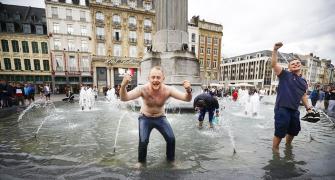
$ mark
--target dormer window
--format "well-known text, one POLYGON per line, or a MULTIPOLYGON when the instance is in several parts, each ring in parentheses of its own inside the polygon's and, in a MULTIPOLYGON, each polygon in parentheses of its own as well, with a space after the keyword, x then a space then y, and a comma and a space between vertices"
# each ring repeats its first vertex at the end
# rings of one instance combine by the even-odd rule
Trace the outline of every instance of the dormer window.
POLYGON ((112 4, 115 6, 119 6, 121 4, 121 0, 112 0, 112 4))
POLYGON ((30 24, 23 24, 23 33, 28 34, 32 33, 31 32, 31 28, 30 24))
POLYGON ((137 6, 136 1, 137 0, 128 0, 128 4, 130 7, 131 8, 136 8, 136 4, 137 6))
POLYGON ((152 8, 152 2, 150 1, 143 1, 143 6, 145 10, 151 10, 152 8))
POLYGON ((37 25, 35 26, 36 28, 36 34, 40 34, 39 35, 43 34, 43 26, 41 25, 37 25))
POLYGON ((7 32, 13 32, 16 30, 14 28, 14 24, 12 23, 6 23, 6 28, 7 32))
POLYGON ((16 13, 14 16, 15 21, 20 21, 20 14, 16 13))

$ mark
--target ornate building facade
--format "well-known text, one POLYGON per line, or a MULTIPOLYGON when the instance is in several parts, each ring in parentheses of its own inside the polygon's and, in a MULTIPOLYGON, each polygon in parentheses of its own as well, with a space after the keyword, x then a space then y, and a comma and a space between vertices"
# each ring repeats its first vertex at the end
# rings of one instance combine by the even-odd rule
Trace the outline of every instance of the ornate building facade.
POLYGON ((91 28, 92 24, 88 1, 82 0, 45 0, 49 41, 50 47, 51 67, 53 87, 60 93, 64 93, 66 88, 70 88, 74 92, 79 92, 80 84, 93 85, 93 72, 91 68, 91 55, 92 49, 91 44, 91 28))
POLYGON ((219 71, 220 66, 221 54, 221 45, 222 41, 223 29, 222 25, 210 22, 204 20, 200 20, 199 16, 193 16, 189 23, 188 28, 189 33, 190 41, 189 45, 191 49, 190 50, 194 52, 199 61, 200 65, 200 73, 203 83, 208 85, 211 81, 215 80, 219 80, 220 74, 220 69, 219 71))
POLYGON ((155 20, 154 1, 150 0, 113 0, 109 1, 99 0, 92 0, 90 3, 90 7, 92 18, 92 41, 91 41, 93 49, 92 58, 92 67, 94 76, 93 80, 93 84, 98 87, 100 92, 104 89, 108 87, 119 85, 122 81, 124 73, 131 73, 133 76, 132 87, 137 86, 137 78, 140 72, 139 67, 139 63, 142 59, 146 50, 146 47, 151 46, 153 33, 155 32, 155 20))

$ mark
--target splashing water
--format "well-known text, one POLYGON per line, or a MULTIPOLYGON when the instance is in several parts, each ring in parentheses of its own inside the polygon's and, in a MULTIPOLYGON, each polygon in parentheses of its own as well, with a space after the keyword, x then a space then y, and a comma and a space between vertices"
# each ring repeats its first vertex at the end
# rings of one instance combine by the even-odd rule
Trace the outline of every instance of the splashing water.
POLYGON ((43 99, 39 99, 35 101, 30 104, 25 110, 21 112, 18 118, 17 122, 20 122, 25 114, 33 108, 36 107, 40 107, 41 105, 44 101, 43 99))
POLYGON ((124 115, 128 114, 127 110, 126 113, 125 111, 119 119, 117 128, 116 132, 114 145, 113 147, 113 151, 115 154, 116 150, 116 147, 118 136, 120 126, 122 119, 126 116, 124 115))

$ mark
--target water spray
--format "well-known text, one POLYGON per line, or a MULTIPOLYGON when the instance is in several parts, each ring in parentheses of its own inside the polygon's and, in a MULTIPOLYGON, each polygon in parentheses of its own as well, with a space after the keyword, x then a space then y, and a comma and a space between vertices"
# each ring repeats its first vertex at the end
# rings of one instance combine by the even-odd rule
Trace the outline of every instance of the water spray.
POLYGON ((118 122, 117 130, 116 131, 115 140, 113 148, 113 153, 117 152, 116 151, 116 147, 118 136, 119 129, 120 127, 121 121, 128 112, 124 112, 120 118, 118 122))

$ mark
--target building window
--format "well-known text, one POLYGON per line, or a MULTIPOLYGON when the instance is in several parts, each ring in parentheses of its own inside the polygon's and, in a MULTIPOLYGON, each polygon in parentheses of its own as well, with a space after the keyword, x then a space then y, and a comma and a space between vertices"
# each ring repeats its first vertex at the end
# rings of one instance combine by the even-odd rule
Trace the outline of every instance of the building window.
POLYGON ((113 15, 113 24, 120 24, 121 22, 121 17, 118 15, 113 15))
POLYGON ((15 70, 21 70, 22 69, 21 66, 21 59, 14 59, 15 70))
POLYGON ((209 68, 211 67, 211 63, 210 59, 207 59, 206 62, 206 67, 209 68))
POLYGON ((195 45, 192 45, 191 48, 191 50, 194 54, 195 52, 195 45))
POLYGON ((66 9, 66 20, 72 20, 72 10, 70 9, 66 9))
POLYGON ((200 36, 200 42, 203 43, 205 42, 204 37, 205 36, 200 36))
POLYGON ((1 40, 2 47, 2 51, 5 52, 9 52, 9 48, 8 41, 6 40, 1 40))
POLYGON ((68 50, 71 51, 75 51, 74 39, 73 41, 73 39, 69 39, 68 42, 68 50))
POLYGON ((81 40, 81 50, 85 52, 88 52, 88 44, 86 40, 81 40))
POLYGON ((31 25, 29 24, 23 24, 23 32, 26 34, 30 34, 31 32, 31 25))
POLYGON ((135 46, 130 46, 129 51, 129 56, 132 57, 137 57, 137 47, 135 46))
POLYGON ((136 26, 136 18, 132 16, 131 17, 130 16, 128 20, 129 26, 136 26))
POLYGON ((73 25, 72 24, 68 24, 67 27, 67 33, 69 34, 73 34, 73 25))
POLYGON ((44 71, 49 71, 50 70, 49 61, 50 60, 43 60, 43 67, 44 71))
POLYGON ((121 4, 121 0, 112 0, 112 4, 115 6, 119 6, 121 4))
POLYGON ((152 9, 152 3, 149 1, 143 1, 143 5, 144 9, 149 11, 150 10, 152 9))
POLYGON ((149 19, 145 19, 144 22, 144 28, 151 28, 152 26, 152 21, 149 19))
POLYGON ((73 71, 77 71, 77 64, 75 58, 75 56, 69 56, 69 70, 73 72, 73 71))
POLYGON ((82 71, 87 72, 90 70, 89 67, 89 60, 87 56, 83 56, 81 60, 81 63, 82 71))
POLYGON ((80 11, 80 21, 86 21, 86 15, 85 11, 80 11))
POLYGON ((52 18, 58 18, 58 11, 57 7, 53 7, 51 8, 52 14, 52 18))
POLYGON ((56 50, 60 50, 61 48, 61 44, 60 39, 54 39, 54 49, 56 50))
POLYGON ((207 44, 211 44, 212 42, 212 38, 211 37, 207 37, 207 44))
POLYGON ((34 59, 34 69, 37 70, 41 70, 40 64, 40 60, 36 59, 34 59))
POLYGON ((105 44, 103 43, 98 43, 97 48, 97 52, 98 50, 97 54, 103 56, 105 55, 105 44))
POLYGON ((196 34, 194 33, 192 33, 191 38, 192 42, 196 42, 196 34))
POLYGON ((11 62, 9 58, 4 58, 5 71, 6 70, 11 70, 11 62))
POLYGON ((144 40, 145 44, 151 44, 152 40, 152 38, 151 33, 144 33, 144 40))
POLYGON ((214 41, 214 45, 218 45, 218 38, 215 37, 213 41, 214 41))
POLYGON ((101 12, 97 12, 96 15, 96 20, 99 21, 104 21, 104 16, 101 12))
POLYGON ((218 55, 218 50, 216 49, 214 49, 213 52, 214 55, 218 55))
POLYGON ((104 36, 104 27, 97 27, 96 30, 97 28, 96 34, 99 36, 104 36))
POLYGON ((87 36, 87 30, 86 26, 81 26, 81 35, 83 36, 87 36))
POLYGON ((114 47, 113 55, 116 56, 120 57, 121 55, 121 45, 115 44, 114 47))
POLYGON ((136 8, 136 0, 128 0, 128 4, 130 7, 131 8, 136 8))
POLYGON ((136 36, 136 31, 129 31, 129 41, 132 42, 136 42, 137 34, 136 36))
POLYGON ((203 60, 201 57, 199 60, 201 66, 203 66, 204 65, 203 60))
POLYGON ((39 53, 38 44, 37 42, 32 42, 32 52, 35 53, 39 53))
POLYGON ((53 23, 53 32, 55 33, 59 33, 59 23, 53 23))
POLYGON ((15 32, 14 24, 12 23, 6 23, 6 26, 7 32, 11 32, 11 33, 15 32))
POLYGON ((213 61, 213 68, 217 68, 217 61, 213 61))
POLYGON ((37 25, 35 26, 36 28, 36 34, 42 35, 43 33, 43 26, 41 25, 37 25))
POLYGON ((48 46, 46 42, 41 42, 42 52, 42 54, 48 54, 48 46))
POLYGON ((204 52, 204 48, 202 47, 200 47, 200 54, 203 54, 204 52))
POLYGON ((30 59, 24 59, 24 62, 25 70, 31 70, 31 66, 30 59))
POLYGON ((27 41, 22 41, 22 45, 23 53, 29 53, 29 46, 27 41))
POLYGON ((211 49, 209 48, 208 47, 206 53, 207 51, 207 55, 210 55, 211 53, 211 49))
POLYGON ((121 41, 121 30, 117 29, 114 29, 114 32, 113 37, 115 41, 121 41))
POLYGON ((56 61, 56 71, 63 71, 64 69, 63 61, 62 56, 57 56, 55 57, 56 61))
POLYGON ((12 48, 13 52, 19 52, 19 45, 17 40, 13 40, 11 41, 12 43, 12 48))

